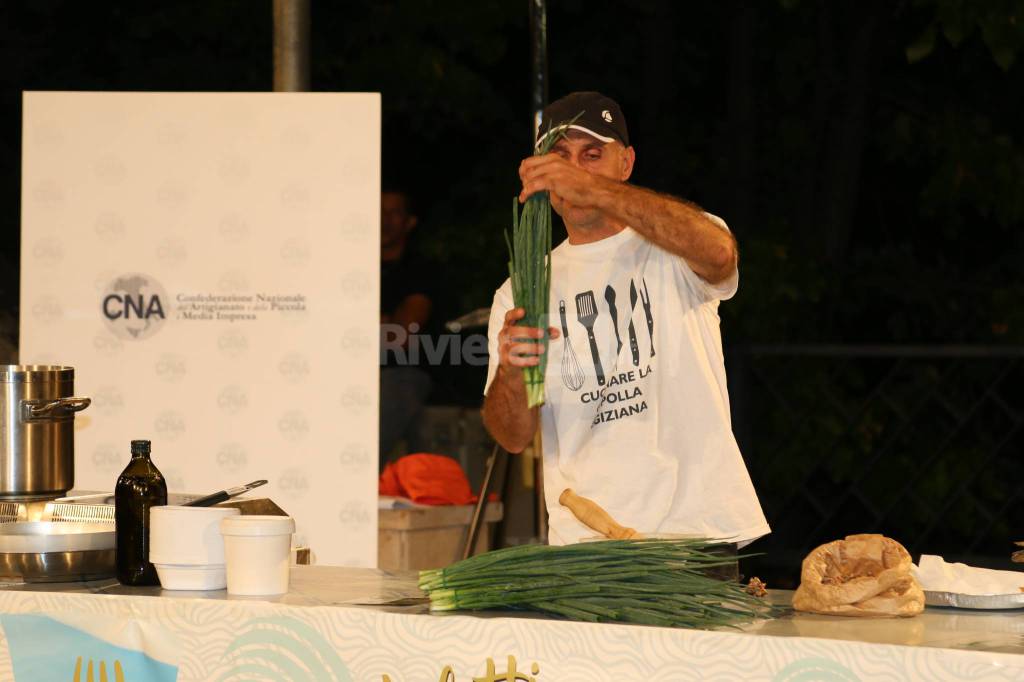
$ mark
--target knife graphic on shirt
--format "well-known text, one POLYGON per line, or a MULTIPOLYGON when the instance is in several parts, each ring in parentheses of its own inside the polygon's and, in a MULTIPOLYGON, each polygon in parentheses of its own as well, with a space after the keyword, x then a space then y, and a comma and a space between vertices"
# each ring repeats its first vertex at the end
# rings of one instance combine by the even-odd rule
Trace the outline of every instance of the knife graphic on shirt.
POLYGON ((650 343, 650 357, 655 357, 655 351, 653 337, 653 327, 654 325, 651 310, 650 298, 645 279, 642 277, 643 289, 640 293, 641 298, 645 312, 646 320, 649 333, 650 343))
POLYGON ((633 365, 639 367, 639 351, 636 333, 632 317, 636 304, 638 296, 634 281, 631 278, 630 289, 630 320, 628 328, 628 333, 633 365))
POLYGON ((618 356, 623 346, 620 336, 618 326, 616 302, 616 294, 615 290, 611 285, 607 285, 605 291, 605 300, 608 303, 617 342, 616 357, 618 356))

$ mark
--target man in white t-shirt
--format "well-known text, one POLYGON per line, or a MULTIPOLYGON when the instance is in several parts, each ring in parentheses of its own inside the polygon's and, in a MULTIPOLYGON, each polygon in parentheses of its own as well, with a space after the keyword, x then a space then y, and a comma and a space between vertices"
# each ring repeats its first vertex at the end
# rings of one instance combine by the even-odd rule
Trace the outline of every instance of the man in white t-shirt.
POLYGON ((688 202, 628 184, 635 160, 622 112, 614 101, 595 92, 576 92, 550 104, 543 113, 540 135, 564 132, 551 154, 525 159, 520 166, 521 202, 538 191, 549 191, 552 206, 565 222, 569 238, 552 251, 551 321, 543 407, 528 409, 522 368, 539 363, 541 330, 517 325, 524 311, 514 308, 509 280, 495 294, 489 326, 490 363, 485 391, 484 421, 492 436, 510 452, 521 452, 542 428, 544 479, 551 544, 573 543, 595 534, 557 501, 563 490, 570 489, 602 506, 618 523, 645 533, 695 534, 744 544, 770 532, 732 432, 717 308, 720 301, 733 297, 738 285, 737 247, 724 222, 688 202))

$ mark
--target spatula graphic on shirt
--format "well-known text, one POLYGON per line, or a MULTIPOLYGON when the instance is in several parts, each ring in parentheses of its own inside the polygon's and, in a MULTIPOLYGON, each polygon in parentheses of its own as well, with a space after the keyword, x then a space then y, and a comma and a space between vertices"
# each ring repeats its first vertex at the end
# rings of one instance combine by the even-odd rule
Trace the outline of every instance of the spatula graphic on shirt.
POLYGON ((598 383, 601 387, 606 383, 595 337, 593 331, 595 322, 598 316, 598 311, 593 290, 577 294, 575 300, 578 320, 587 330, 591 353, 598 383))

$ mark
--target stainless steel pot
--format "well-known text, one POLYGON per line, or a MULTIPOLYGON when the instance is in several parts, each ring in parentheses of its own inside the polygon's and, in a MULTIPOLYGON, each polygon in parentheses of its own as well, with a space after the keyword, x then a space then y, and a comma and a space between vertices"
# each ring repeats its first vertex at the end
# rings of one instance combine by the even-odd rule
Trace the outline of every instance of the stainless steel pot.
POLYGON ((45 365, 0 365, 0 500, 23 501, 50 499, 62 496, 74 486, 74 414, 90 406, 90 398, 73 397, 74 369, 70 367, 45 365))

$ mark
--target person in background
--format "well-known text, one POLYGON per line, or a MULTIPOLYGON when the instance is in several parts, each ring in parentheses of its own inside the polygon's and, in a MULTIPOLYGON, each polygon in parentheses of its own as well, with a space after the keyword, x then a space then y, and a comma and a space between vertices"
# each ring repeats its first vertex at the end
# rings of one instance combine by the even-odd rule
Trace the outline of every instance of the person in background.
POLYGON ((381 196, 381 310, 380 434, 379 439, 380 466, 381 470, 400 440, 406 436, 430 393, 431 379, 427 372, 418 365, 424 360, 417 351, 415 335, 425 329, 430 320, 433 307, 430 290, 431 273, 411 247, 409 237, 419 222, 408 193, 399 189, 386 189, 381 196))

